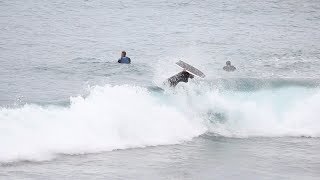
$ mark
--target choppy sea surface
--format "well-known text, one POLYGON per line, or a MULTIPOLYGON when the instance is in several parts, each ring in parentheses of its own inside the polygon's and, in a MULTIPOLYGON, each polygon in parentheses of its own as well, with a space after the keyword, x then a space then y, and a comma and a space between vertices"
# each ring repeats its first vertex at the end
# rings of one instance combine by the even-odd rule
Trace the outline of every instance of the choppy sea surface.
POLYGON ((238 179, 320 179, 320 173, 320 50, 320 2, 316 0, 257 0, 253 1, 193 0, 138 0, 104 1, 100 0, 68 1, 56 0, 46 1, 0 0, 0 179, 238 179), (196 78, 187 83, 181 83, 174 89, 165 86, 162 82, 182 69, 173 64, 180 59, 202 70, 207 75, 204 79, 196 78), (117 60, 122 50, 126 50, 132 61, 131 65, 118 64, 117 60), (224 72, 222 68, 228 59, 238 70, 231 73, 224 72))

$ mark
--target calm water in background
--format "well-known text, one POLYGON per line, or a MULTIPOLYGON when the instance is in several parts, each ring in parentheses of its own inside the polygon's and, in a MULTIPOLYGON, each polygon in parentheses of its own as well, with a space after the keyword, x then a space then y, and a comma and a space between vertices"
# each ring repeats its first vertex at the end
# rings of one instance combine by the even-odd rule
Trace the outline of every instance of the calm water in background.
POLYGON ((0 179, 195 179, 318 179, 320 166, 319 148, 320 124, 319 104, 320 96, 319 82, 320 74, 320 2, 316 0, 256 1, 192 1, 188 0, 166 1, 162 0, 140 1, 55 1, 0 1, 0 148, 0 179), (177 91, 155 92, 147 87, 159 85, 167 78, 180 70, 173 64, 180 58, 200 68, 207 75, 206 79, 181 85, 177 91), (133 62, 130 66, 116 64, 122 50, 126 50, 133 62), (231 60, 238 70, 233 73, 222 72, 222 68, 226 60, 231 60), (131 111, 126 111, 127 104, 131 111))

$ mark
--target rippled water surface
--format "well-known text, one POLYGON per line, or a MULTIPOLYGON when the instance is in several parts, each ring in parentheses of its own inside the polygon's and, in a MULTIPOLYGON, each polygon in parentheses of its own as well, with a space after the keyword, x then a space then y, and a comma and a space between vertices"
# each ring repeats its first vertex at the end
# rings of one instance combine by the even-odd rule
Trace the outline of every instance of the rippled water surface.
POLYGON ((0 0, 0 179, 220 179, 319 179, 320 95, 320 43, 320 2, 316 0, 269 0, 265 1, 179 0, 103 1, 99 0, 69 1, 56 0, 42 1, 0 0), (164 87, 162 82, 180 70, 174 63, 179 60, 183 60, 201 69, 206 75, 205 79, 196 78, 187 84, 181 84, 175 89, 164 87), (126 50, 133 63, 129 66, 116 63, 122 50, 126 50), (237 67, 237 71, 232 73, 223 72, 222 68, 228 59, 237 67))

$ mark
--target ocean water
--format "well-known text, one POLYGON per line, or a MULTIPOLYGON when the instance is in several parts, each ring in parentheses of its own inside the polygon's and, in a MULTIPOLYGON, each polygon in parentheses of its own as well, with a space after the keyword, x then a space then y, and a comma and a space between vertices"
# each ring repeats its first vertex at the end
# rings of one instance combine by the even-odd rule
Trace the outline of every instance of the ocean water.
POLYGON ((221 179, 320 179, 320 70, 320 2, 316 0, 269 0, 265 1, 181 0, 141 0, 103 1, 99 0, 69 1, 56 0, 42 1, 0 0, 0 179, 221 179), (205 79, 196 78, 187 83, 181 83, 174 89, 164 86, 163 82, 169 77, 181 70, 174 63, 179 60, 183 60, 202 70, 206 75, 205 79), (132 65, 121 65, 116 62, 123 49, 132 60, 132 65), (236 66, 237 72, 224 72, 222 68, 228 59, 236 66))

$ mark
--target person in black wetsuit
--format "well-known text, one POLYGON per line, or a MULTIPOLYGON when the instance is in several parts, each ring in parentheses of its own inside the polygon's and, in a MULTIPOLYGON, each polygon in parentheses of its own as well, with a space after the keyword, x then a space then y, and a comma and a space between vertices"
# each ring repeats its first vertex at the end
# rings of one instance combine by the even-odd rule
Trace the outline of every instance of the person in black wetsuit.
POLYGON ((228 72, 232 72, 236 70, 236 69, 233 65, 232 66, 230 61, 227 61, 226 64, 227 65, 223 67, 223 71, 224 70, 228 72))
POLYGON ((168 81, 170 86, 173 87, 175 87, 179 82, 183 82, 187 83, 189 78, 193 79, 194 77, 195 76, 191 74, 184 70, 183 71, 169 78, 168 78, 167 82, 168 81))

